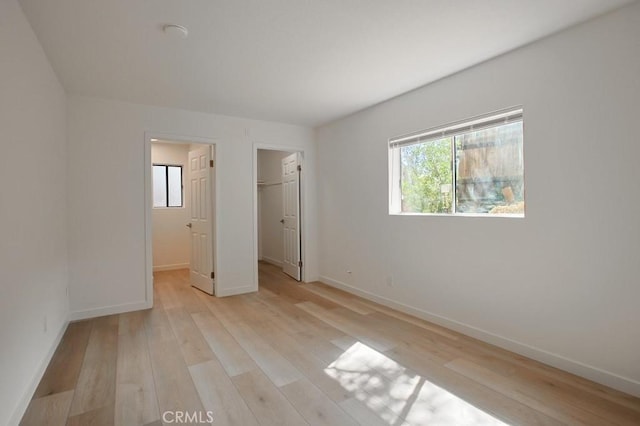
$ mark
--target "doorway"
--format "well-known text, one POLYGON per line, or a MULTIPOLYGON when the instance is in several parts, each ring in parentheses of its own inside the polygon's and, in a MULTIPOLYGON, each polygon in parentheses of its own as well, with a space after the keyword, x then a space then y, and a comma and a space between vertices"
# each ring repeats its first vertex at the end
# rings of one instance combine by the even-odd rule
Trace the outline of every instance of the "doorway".
POLYGON ((153 274, 163 271, 182 270, 186 276, 188 270, 190 285, 214 296, 216 292, 216 197, 215 142, 206 140, 187 140, 159 135, 145 135, 145 164, 146 222, 145 226, 147 259, 147 301, 153 294, 153 274))
POLYGON ((302 153, 298 151, 256 147, 255 156, 256 195, 255 200, 256 205, 257 255, 257 261, 271 264, 297 281, 302 281, 304 272, 303 254, 302 209, 302 153))

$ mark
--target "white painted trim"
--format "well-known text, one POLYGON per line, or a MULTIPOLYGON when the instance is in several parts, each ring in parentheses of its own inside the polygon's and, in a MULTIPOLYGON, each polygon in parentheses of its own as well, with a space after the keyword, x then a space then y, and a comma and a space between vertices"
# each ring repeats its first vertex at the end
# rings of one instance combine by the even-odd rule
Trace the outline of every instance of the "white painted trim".
POLYGON ((152 212, 153 208, 152 189, 152 168, 151 145, 151 140, 152 136, 148 136, 145 132, 144 149, 144 195, 145 215, 144 219, 145 245, 145 301, 153 303, 153 266, 152 233, 152 212))
POLYGON ((103 316, 123 313, 153 308, 153 301, 139 301, 141 302, 136 302, 97 308, 73 312, 70 315, 70 320, 75 321, 103 316))
POLYGON ((185 269, 189 269, 190 267, 190 263, 183 263, 179 264, 175 264, 161 265, 153 266, 153 272, 167 271, 185 269))
POLYGON ((69 324, 69 320, 65 320, 57 334, 51 346, 37 368, 26 391, 23 395, 10 418, 9 425, 18 425, 24 415, 39 384, 42 379, 47 368, 66 331, 69 324))
MULTIPOLYGON (((301 159, 300 163, 302 167, 300 178, 301 184, 300 199, 301 213, 301 244, 302 248, 301 259, 304 265, 308 265, 307 252, 307 235, 309 235, 309 215, 307 207, 307 180, 305 163, 306 159, 306 150, 302 147, 254 142, 253 145, 253 163, 252 180, 253 202, 253 226, 254 266, 254 291, 258 291, 258 262, 259 258, 258 241, 258 192, 257 177, 258 150, 273 150, 293 153, 295 152, 300 153, 301 159)), ((307 273, 307 267, 303 265, 302 272, 302 282, 308 282, 309 277, 307 273)))
POLYGON ((351 293, 380 304, 434 323, 469 336, 538 361, 629 394, 640 397, 640 382, 578 361, 492 333, 464 323, 460 322, 386 298, 325 276, 320 276, 319 280, 328 285, 351 293))
POLYGON ((246 285, 248 286, 239 287, 228 289, 221 289, 217 295, 216 293, 216 297, 225 297, 243 294, 252 293, 258 290, 256 289, 255 289, 253 285, 246 285))
POLYGON ((261 260, 265 262, 281 268, 283 266, 283 262, 279 260, 266 256, 262 256, 261 260))
MULTIPOLYGON (((156 139, 178 144, 204 144, 213 146, 213 158, 216 164, 218 163, 216 145, 219 141, 216 139, 196 136, 180 135, 158 132, 146 131, 144 134, 144 174, 145 214, 144 218, 145 222, 145 279, 146 283, 145 292, 145 300, 151 309, 153 305, 153 264, 152 241, 152 169, 151 148, 152 144, 151 139, 156 139)), ((214 232, 213 245, 213 270, 216 271, 216 277, 214 281, 214 294, 217 295, 217 291, 219 284, 221 275, 218 268, 217 259, 219 251, 219 240, 217 232, 219 228, 219 186, 216 166, 214 169, 215 178, 214 195, 216 208, 213 213, 213 228, 214 232)))

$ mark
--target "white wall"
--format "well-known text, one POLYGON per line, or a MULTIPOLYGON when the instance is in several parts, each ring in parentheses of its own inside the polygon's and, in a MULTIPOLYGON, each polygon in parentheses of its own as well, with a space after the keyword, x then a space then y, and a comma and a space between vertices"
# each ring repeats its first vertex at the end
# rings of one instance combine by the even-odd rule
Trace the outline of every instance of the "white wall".
MULTIPOLYGON (((253 174, 253 143, 280 144, 305 149, 310 159, 306 172, 315 177, 315 156, 312 130, 303 127, 172 109, 146 106, 79 96, 69 96, 69 199, 70 221, 74 226, 69 229, 71 308, 74 318, 143 307, 145 303, 145 210, 144 159, 145 131, 176 135, 172 140, 207 138, 216 140, 218 204, 218 245, 216 278, 220 292, 225 295, 255 290, 257 261, 255 255, 253 194, 256 178, 253 174)), ((306 232, 312 236, 307 249, 309 279, 317 278, 315 215, 310 212, 306 232)), ((315 186, 307 186, 310 202, 315 199, 315 186)), ((310 204, 310 210, 315 212, 315 204, 310 204)))
POLYGON ((66 287, 68 283, 66 233, 66 96, 16 0, 0 1, 0 124, 2 152, 0 161, 0 287, 0 424, 15 424, 19 421, 67 322, 68 314, 68 302, 66 287), (48 327, 44 332, 45 316, 48 327))
POLYGON ((261 259, 280 266, 284 258, 283 225, 279 222, 283 217, 282 178, 282 169, 281 160, 292 153, 272 150, 258 150, 258 180, 265 183, 259 187, 259 246, 261 259))
POLYGON ((640 203, 638 185, 640 81, 640 3, 625 8, 318 129, 319 221, 321 280, 374 297, 449 326, 640 396, 640 261, 640 203), (447 217, 388 216, 387 140, 391 137, 520 104, 525 106, 526 219, 447 217))
MULTIPOLYGON (((189 267, 190 257, 189 229, 185 226, 189 221, 189 213, 187 209, 187 191, 183 191, 183 208, 154 208, 152 212, 153 239, 152 243, 153 257, 153 270, 167 270, 185 268, 189 267)), ((183 165, 183 187, 186 181, 188 171, 186 166, 188 162, 188 154, 191 147, 187 144, 153 143, 151 157, 154 164, 183 165)))

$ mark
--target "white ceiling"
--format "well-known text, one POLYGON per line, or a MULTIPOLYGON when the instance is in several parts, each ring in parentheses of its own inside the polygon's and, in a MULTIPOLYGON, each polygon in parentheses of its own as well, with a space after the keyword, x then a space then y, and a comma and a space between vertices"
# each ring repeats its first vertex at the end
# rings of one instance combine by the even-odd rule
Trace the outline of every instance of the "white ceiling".
POLYGON ((21 0, 22 6, 62 83, 68 92, 141 103, 307 125, 318 125, 364 108, 410 90, 627 3, 632 0, 110 0, 21 0), (170 38, 160 30, 164 23, 184 24, 190 31, 186 40, 170 38))

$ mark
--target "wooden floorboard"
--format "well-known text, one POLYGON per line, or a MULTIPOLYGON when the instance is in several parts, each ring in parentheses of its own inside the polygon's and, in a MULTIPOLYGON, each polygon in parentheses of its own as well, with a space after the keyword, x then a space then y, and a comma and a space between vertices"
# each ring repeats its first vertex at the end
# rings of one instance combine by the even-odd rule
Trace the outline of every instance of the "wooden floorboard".
POLYGON ((112 407, 115 401, 117 358, 118 352, 117 348, 118 338, 118 315, 96 318, 92 328, 75 391, 70 411, 70 417, 90 412, 96 412, 100 409, 107 406, 112 407))
POLYGON ((258 367, 253 360, 238 343, 222 324, 209 312, 200 312, 191 315, 203 335, 208 344, 218 358, 229 377, 248 372, 258 367))
POLYGON ((181 412, 193 416, 188 423, 205 425, 210 415, 214 425, 426 425, 430 424, 539 425, 640 425, 640 399, 543 364, 320 283, 299 284, 270 264, 259 264, 260 292, 224 298, 214 298, 190 287, 188 270, 154 273, 154 309, 86 320, 70 324, 46 371, 20 424, 27 425, 112 425, 157 426, 176 423, 175 413, 181 412))
POLYGON ((33 398, 37 398, 66 391, 75 389, 93 324, 91 321, 82 321, 69 324, 67 329, 35 393, 33 398))
POLYGON ((216 360, 212 360, 207 362, 189 367, 190 372, 205 410, 211 413, 215 420, 215 425, 230 425, 257 426, 258 422, 220 363, 216 360))
POLYGON ((71 390, 57 393, 32 399, 32 400, 21 422, 22 426, 61 426, 66 424, 74 392, 71 390))
POLYGON ((116 387, 115 424, 121 426, 142 426, 160 419, 159 411, 151 362, 145 330, 144 319, 144 314, 140 311, 120 315, 118 342, 118 357, 117 362, 116 387))
POLYGON ((308 379, 304 378, 281 387, 282 392, 296 409, 305 419, 310 425, 327 426, 340 425, 357 426, 355 419, 345 412, 342 408, 329 398, 308 379))
POLYGON ((209 346, 187 310, 183 308, 172 308, 166 310, 169 320, 180 347, 185 362, 188 366, 208 361, 214 358, 213 352, 209 346))
POLYGON ((298 426, 308 424, 280 391, 267 377, 261 370, 253 370, 231 378, 233 382, 260 424, 267 426, 298 426))
POLYGON ((149 344, 154 379, 159 408, 161 414, 167 411, 176 412, 204 412, 202 403, 181 352, 177 339, 149 344))

